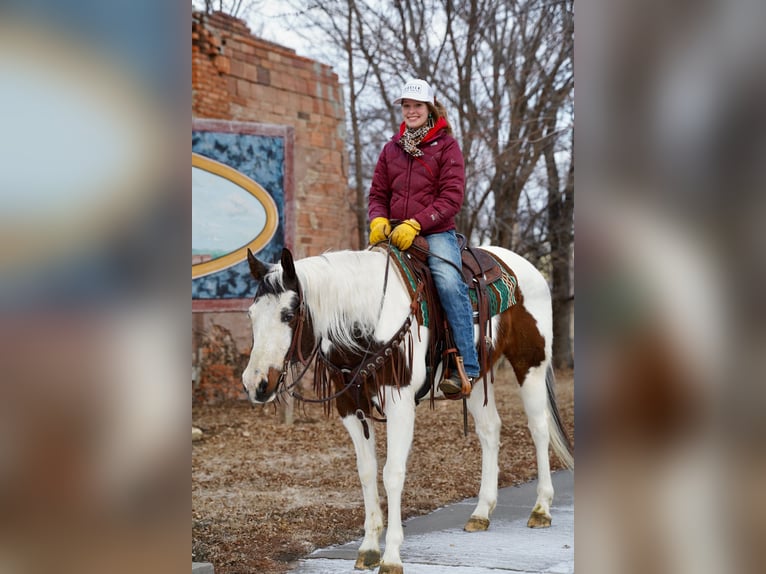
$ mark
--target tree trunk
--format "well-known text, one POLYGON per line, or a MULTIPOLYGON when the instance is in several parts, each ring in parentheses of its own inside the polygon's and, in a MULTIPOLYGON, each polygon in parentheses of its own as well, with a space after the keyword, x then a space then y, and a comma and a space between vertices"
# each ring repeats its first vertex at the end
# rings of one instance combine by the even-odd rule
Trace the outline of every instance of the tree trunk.
POLYGON ((545 150, 545 157, 548 176, 548 210, 549 240, 551 251, 552 304, 553 318, 553 364, 555 368, 571 368, 574 364, 572 325, 573 325, 572 265, 573 234, 572 229, 574 193, 574 164, 573 157, 570 162, 565 189, 560 191, 560 178, 554 156, 554 146, 552 142, 545 150))
POLYGON ((360 122, 359 121, 355 77, 353 47, 354 34, 353 25, 353 19, 357 13, 353 0, 349 0, 348 5, 347 30, 346 43, 349 87, 349 107, 353 144, 351 151, 352 159, 354 166, 355 209, 357 222, 358 248, 362 249, 367 243, 367 223, 366 194, 363 183, 363 164, 361 154, 360 122))

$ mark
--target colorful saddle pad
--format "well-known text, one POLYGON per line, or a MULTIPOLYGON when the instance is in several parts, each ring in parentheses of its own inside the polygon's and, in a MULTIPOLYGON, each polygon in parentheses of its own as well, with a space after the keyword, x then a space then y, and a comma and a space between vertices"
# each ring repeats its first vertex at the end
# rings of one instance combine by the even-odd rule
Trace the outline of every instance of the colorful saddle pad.
MULTIPOLYGON (((490 317, 501 313, 516 304, 515 291, 517 284, 517 279, 506 270, 504 266, 500 265, 502 272, 499 278, 487 285, 487 296, 489 304, 490 317)), ((411 294, 416 293, 418 280, 414 275, 409 265, 407 254, 394 246, 390 246, 390 251, 409 286, 411 294)), ((474 312, 474 320, 478 322, 478 298, 475 284, 469 284, 469 294, 474 312)), ((426 301, 422 299, 420 303, 423 326, 429 327, 429 315, 426 301)))

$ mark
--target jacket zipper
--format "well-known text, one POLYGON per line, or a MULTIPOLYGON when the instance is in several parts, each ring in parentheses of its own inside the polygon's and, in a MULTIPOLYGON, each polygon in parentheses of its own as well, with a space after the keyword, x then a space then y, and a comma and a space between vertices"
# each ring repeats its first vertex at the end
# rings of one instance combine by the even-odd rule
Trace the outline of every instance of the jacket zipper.
POLYGON ((405 212, 404 210, 405 215, 409 214, 409 202, 411 187, 411 178, 413 162, 413 157, 409 155, 408 160, 407 185, 407 191, 405 205, 405 212))
POLYGON ((413 160, 418 160, 428 171, 433 177, 433 172, 425 161, 419 157, 413 157, 408 154, 408 162, 407 185, 407 191, 405 205, 405 214, 409 214, 409 207, 410 187, 412 170, 413 164, 413 160))

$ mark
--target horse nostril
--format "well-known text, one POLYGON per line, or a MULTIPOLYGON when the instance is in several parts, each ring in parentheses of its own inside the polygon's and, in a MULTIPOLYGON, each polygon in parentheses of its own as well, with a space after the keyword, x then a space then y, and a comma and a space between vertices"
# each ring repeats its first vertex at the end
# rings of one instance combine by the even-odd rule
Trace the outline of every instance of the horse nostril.
POLYGON ((263 381, 258 385, 258 389, 257 389, 260 394, 265 394, 267 390, 268 385, 267 381, 263 381))

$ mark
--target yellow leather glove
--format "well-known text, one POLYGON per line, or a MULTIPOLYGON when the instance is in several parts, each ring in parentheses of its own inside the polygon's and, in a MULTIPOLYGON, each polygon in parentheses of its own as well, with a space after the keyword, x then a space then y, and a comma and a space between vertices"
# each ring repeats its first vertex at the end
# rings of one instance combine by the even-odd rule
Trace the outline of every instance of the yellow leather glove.
POLYGON ((391 226, 389 220, 384 217, 376 217, 370 223, 369 243, 372 245, 383 241, 391 234, 391 226))
POLYGON ((406 250, 411 246, 415 238, 421 230, 420 224, 415 219, 408 219, 395 227, 390 236, 391 243, 392 243, 401 250, 406 250))

